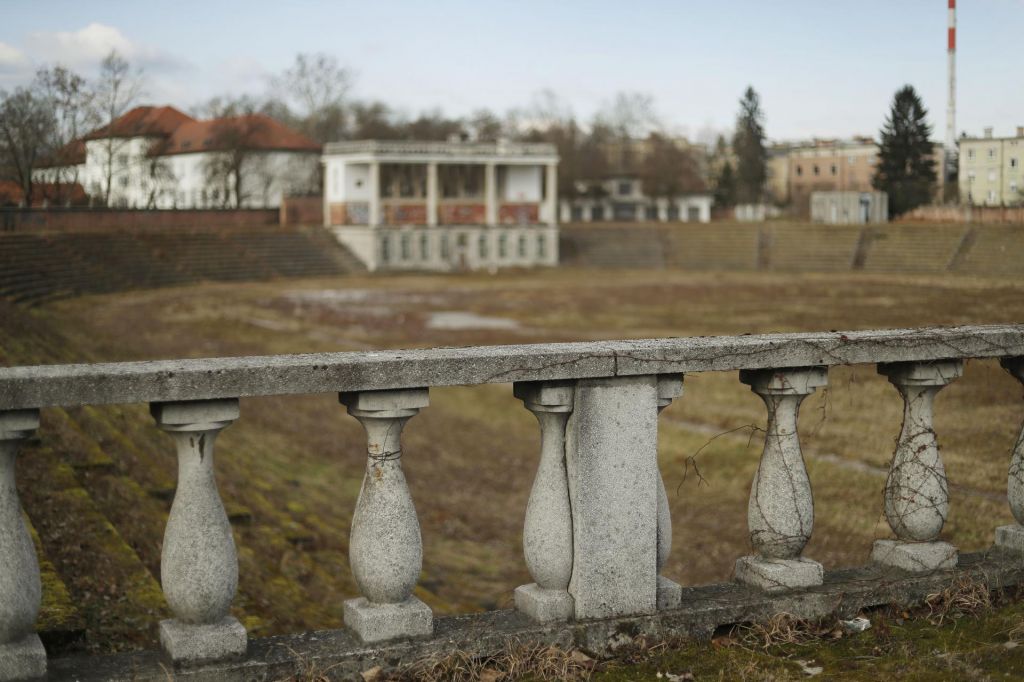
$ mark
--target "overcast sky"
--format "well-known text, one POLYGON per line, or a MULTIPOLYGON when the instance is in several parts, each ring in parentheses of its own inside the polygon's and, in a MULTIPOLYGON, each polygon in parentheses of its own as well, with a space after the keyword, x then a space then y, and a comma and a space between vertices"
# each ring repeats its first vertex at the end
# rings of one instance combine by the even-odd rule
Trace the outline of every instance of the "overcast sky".
MULTIPOLYGON (((500 112, 527 104, 536 91, 547 88, 561 95, 584 121, 618 90, 653 94, 661 119, 673 130, 695 137, 703 130, 732 128, 741 91, 750 83, 761 93, 770 138, 783 139, 877 133, 894 90, 907 82, 917 87, 930 111, 935 140, 943 138, 945 129, 947 0, 656 0, 517 1, 485 0, 270 2, 263 1, 87 2, 80 0, 0 0, 0 89, 26 83, 36 67, 58 61, 88 75, 112 47, 145 69, 149 102, 188 108, 220 93, 264 92, 268 77, 287 68, 297 52, 329 52, 356 73, 354 96, 382 100, 411 114, 434 107, 456 116, 484 107, 500 112)), ((1024 124, 1024 63, 1020 58, 1024 27, 1024 0, 960 0, 958 19, 958 130, 978 135, 987 124, 1003 135, 1024 124)))

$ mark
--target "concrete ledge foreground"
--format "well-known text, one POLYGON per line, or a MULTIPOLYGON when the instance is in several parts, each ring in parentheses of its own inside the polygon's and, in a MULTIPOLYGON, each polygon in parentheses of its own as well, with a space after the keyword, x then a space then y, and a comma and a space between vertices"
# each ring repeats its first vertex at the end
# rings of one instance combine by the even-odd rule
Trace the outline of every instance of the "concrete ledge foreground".
POLYGON ((293 394, 365 391, 524 381, 548 381, 713 371, 929 361, 963 358, 1004 358, 1024 356, 1024 324, 934 328, 700 337, 359 352, 66 365, 49 365, 0 368, 0 410, 120 403, 160 402, 293 394))
MULTIPOLYGON (((622 634, 656 637, 686 636, 707 640, 719 626, 763 620, 782 612, 813 620, 833 613, 850 618, 863 608, 893 604, 912 604, 946 588, 963 574, 996 589, 1024 583, 1024 554, 993 548, 987 552, 960 555, 958 567, 924 574, 914 574, 875 565, 825 572, 823 584, 781 594, 769 594, 735 583, 682 588, 682 607, 651 615, 539 625, 513 610, 436 618, 433 637, 372 645, 363 643, 348 630, 328 630, 250 640, 246 659, 173 671, 175 680, 241 681, 282 679, 311 669, 328 670, 331 679, 360 679, 359 672, 378 665, 387 669, 432 657, 440 657, 459 650, 483 656, 500 652, 508 641, 532 642, 579 648, 600 655, 608 653, 622 634)), ((127 680, 166 682, 171 664, 154 651, 103 656, 62 658, 49 661, 49 680, 88 682, 127 680)))

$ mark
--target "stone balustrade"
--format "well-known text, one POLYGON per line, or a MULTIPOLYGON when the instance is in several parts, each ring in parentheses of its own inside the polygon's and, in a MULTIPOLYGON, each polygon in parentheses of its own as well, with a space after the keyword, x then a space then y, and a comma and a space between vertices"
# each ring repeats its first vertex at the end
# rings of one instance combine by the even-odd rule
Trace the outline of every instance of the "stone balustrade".
MULTIPOLYGON (((42 601, 39 570, 17 497, 14 464, 19 444, 36 432, 41 408, 118 403, 148 403, 157 426, 175 439, 178 459, 178 485, 165 530, 161 563, 161 586, 174 617, 160 623, 161 657, 184 673, 212 665, 219 670, 270 670, 272 658, 229 612, 239 579, 236 551, 214 476, 214 443, 219 433, 240 418, 240 397, 333 392, 366 430, 366 470, 352 519, 348 558, 361 595, 343 603, 346 643, 327 657, 366 661, 395 643, 398 658, 415 650, 409 642, 432 640, 436 623, 430 608, 412 595, 422 567, 422 542, 416 509, 403 472, 401 434, 407 421, 429 406, 429 387, 505 382, 537 419, 542 444, 524 519, 523 552, 533 582, 514 589, 516 635, 596 637, 605 623, 625 618, 635 625, 660 618, 690 633, 778 606, 778 596, 798 592, 819 596, 812 609, 840 608, 826 597, 829 579, 819 562, 801 555, 813 532, 814 500, 797 433, 800 401, 827 384, 829 366, 872 363, 898 389, 905 413, 881 504, 895 538, 875 541, 868 577, 846 578, 846 603, 883 599, 894 584, 909 586, 943 570, 985 570, 990 557, 959 556, 956 547, 939 539, 949 508, 948 487, 933 426, 932 404, 937 391, 960 376, 965 358, 991 358, 1024 383, 1024 325, 909 330, 694 338, 6 368, 0 369, 0 681, 47 675, 47 657, 33 626, 42 601), (685 373, 735 370, 766 405, 767 427, 747 511, 752 554, 737 559, 734 585, 712 592, 681 586, 659 574, 672 551, 670 503, 657 461, 658 413, 682 395, 685 373), (725 591, 743 603, 732 610, 722 604, 725 591)), ((1024 549, 1024 431, 1009 460, 1008 497, 1016 524, 996 529, 996 548, 1018 558, 1024 549)), ((50 664, 53 680, 79 673, 75 661, 50 664)), ((451 622, 436 635, 449 644, 457 641, 462 626, 451 622)), ((1019 566, 1001 573, 1006 584, 1024 579, 1019 566)))

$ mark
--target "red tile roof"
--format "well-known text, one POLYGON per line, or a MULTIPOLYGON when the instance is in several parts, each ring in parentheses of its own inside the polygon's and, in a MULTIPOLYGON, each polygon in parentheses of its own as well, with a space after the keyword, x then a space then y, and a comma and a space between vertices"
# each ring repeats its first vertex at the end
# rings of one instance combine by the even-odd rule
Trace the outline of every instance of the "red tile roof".
POLYGON ((91 140, 113 137, 164 136, 171 135, 180 125, 196 120, 171 106, 154 107, 150 106, 140 106, 129 111, 109 124, 101 127, 88 134, 84 139, 91 140))
POLYGON ((300 151, 315 152, 321 150, 321 145, 270 117, 261 113, 200 121, 190 121, 179 126, 156 153, 162 155, 224 150, 239 147, 247 149, 300 151))
POLYGON ((96 129, 81 139, 72 142, 41 163, 39 168, 56 167, 85 163, 85 141, 103 139, 110 137, 156 137, 162 139, 149 151, 153 156, 224 150, 234 148, 269 150, 318 152, 322 145, 262 113, 206 120, 197 120, 170 106, 157 107, 145 106, 132 109, 109 125, 96 129))

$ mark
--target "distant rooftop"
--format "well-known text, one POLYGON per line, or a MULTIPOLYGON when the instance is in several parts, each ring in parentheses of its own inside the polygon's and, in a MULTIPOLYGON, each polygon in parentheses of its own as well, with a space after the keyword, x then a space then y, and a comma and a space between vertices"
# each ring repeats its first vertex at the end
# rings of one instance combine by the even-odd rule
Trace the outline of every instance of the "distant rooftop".
POLYGON ((391 140, 358 140, 327 143, 324 148, 324 155, 336 154, 380 156, 436 157, 536 157, 540 160, 546 159, 557 162, 558 156, 556 146, 548 143, 532 143, 500 142, 494 143, 391 140))

